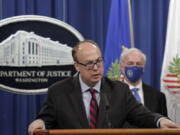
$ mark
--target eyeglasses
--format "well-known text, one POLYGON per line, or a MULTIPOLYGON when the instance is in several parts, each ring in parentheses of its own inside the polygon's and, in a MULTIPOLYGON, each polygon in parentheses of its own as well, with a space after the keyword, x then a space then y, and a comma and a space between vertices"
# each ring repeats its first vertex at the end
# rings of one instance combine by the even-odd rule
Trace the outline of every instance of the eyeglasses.
POLYGON ((77 63, 85 67, 89 70, 92 70, 96 64, 97 68, 98 67, 102 66, 103 62, 103 60, 104 59, 100 58, 95 61, 89 61, 88 63, 84 64, 80 62, 76 61, 77 63))

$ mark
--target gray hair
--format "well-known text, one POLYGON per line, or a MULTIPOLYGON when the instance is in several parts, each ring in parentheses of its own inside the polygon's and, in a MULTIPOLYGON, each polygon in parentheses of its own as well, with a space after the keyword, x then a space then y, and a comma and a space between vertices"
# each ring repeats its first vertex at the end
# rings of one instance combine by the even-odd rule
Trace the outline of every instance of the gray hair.
POLYGON ((134 48, 130 48, 128 49, 124 49, 121 54, 120 59, 120 64, 124 63, 125 56, 133 52, 137 52, 141 54, 143 58, 144 62, 145 65, 146 63, 146 56, 140 49, 134 48))

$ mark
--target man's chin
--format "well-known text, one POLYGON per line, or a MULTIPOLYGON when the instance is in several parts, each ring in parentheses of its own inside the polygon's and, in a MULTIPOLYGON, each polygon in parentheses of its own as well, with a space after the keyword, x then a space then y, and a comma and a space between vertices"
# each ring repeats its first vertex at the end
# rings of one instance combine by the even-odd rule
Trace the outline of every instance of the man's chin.
POLYGON ((97 77, 99 78, 94 78, 93 77, 92 82, 96 84, 97 83, 101 80, 101 77, 97 77))

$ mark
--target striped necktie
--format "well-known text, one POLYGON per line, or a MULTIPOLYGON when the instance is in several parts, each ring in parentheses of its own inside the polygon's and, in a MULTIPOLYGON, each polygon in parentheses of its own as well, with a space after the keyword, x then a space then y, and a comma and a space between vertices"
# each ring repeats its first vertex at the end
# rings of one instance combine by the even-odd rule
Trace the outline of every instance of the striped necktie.
POLYGON ((135 97, 137 101, 141 102, 141 100, 140 96, 138 92, 138 88, 133 88, 132 90, 135 97))
POLYGON ((91 94, 92 97, 90 103, 90 109, 89 124, 90 128, 97 128, 98 113, 98 106, 96 98, 96 90, 92 88, 89 89, 89 90, 91 94))

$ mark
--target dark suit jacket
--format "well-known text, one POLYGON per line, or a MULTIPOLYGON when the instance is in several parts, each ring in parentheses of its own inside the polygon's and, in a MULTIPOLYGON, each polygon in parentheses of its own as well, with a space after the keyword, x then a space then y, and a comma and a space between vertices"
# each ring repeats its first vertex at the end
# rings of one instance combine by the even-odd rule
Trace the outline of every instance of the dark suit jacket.
MULTIPOLYGON (((99 118, 98 116, 98 128, 108 128, 108 121, 112 122, 112 128, 121 128, 126 120, 127 120, 141 127, 146 128, 156 128, 157 120, 162 116, 157 114, 152 113, 145 108, 137 102, 129 89, 128 85, 125 84, 119 81, 114 81, 104 78, 102 81, 100 93, 99 118), (107 95, 108 101, 110 105, 110 109, 108 118, 107 120, 106 102, 103 95, 107 95)), ((37 118, 44 120, 47 129, 78 129, 89 128, 88 123, 87 117, 85 111, 84 103, 83 103, 81 90, 79 80, 77 76, 56 83, 49 88, 48 93, 47 99, 40 112, 37 118)))
POLYGON ((161 92, 155 89, 150 86, 145 84, 144 82, 143 84, 144 100, 144 105, 153 112, 159 113, 167 117, 167 112, 166 99, 165 94, 164 94, 161 92))
MULTIPOLYGON (((144 100, 144 106, 146 106, 150 111, 158 113, 163 115, 167 117, 167 112, 166 99, 165 95, 161 92, 144 83, 143 84, 142 88, 143 86, 144 100)), ((122 126, 125 128, 138 128, 138 127, 127 122, 128 123, 126 123, 122 126)))

